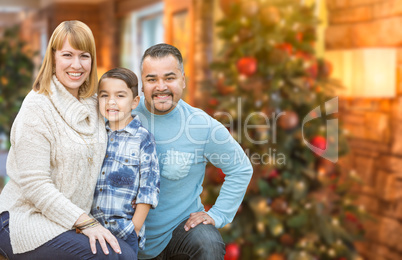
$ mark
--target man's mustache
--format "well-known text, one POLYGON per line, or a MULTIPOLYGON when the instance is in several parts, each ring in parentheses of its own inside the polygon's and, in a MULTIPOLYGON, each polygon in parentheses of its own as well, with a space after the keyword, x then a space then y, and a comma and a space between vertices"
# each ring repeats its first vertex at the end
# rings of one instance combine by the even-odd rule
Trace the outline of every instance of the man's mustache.
POLYGON ((159 95, 169 95, 173 96, 173 93, 170 91, 165 91, 161 92, 157 91, 159 92, 154 92, 152 95, 152 97, 159 95))

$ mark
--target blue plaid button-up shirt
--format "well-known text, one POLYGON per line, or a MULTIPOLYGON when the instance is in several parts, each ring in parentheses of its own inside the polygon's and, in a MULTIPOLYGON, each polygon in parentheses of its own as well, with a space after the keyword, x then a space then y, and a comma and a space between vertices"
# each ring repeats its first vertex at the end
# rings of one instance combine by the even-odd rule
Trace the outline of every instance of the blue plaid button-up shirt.
MULTIPOLYGON (((112 131, 109 126, 109 122, 105 123, 108 135, 108 141, 107 150, 100 174, 97 181, 91 213, 101 224, 112 232, 115 236, 126 240, 131 233, 134 232, 134 225, 132 221, 135 210, 132 206, 132 201, 136 199, 136 204, 142 203, 151 205, 151 208, 155 208, 158 203, 160 184, 160 177, 158 160, 153 135, 146 130, 142 125, 137 115, 123 130, 112 131)), ((139 248, 143 249, 145 242, 145 223, 139 233, 139 248)))

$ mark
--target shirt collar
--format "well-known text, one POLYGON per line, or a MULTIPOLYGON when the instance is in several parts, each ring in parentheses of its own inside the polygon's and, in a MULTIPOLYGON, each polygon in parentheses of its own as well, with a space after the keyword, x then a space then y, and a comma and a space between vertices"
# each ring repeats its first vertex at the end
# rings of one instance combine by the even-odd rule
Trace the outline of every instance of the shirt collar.
MULTIPOLYGON (((133 115, 134 118, 133 119, 125 128, 118 130, 115 131, 118 132, 123 132, 123 131, 128 133, 134 136, 138 130, 138 128, 142 125, 138 115, 133 115)), ((108 119, 106 122, 106 129, 108 133, 110 132, 114 132, 113 131, 110 127, 108 119)))

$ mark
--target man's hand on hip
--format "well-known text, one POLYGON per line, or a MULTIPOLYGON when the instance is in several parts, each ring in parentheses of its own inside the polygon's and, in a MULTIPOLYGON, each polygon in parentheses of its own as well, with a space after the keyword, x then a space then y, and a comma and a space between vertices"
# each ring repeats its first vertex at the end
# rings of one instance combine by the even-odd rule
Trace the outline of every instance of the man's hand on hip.
POLYGON ((190 217, 187 221, 184 227, 185 230, 187 231, 201 223, 205 225, 209 224, 214 225, 215 225, 215 221, 205 212, 201 211, 203 212, 198 212, 192 213, 191 212, 190 217))

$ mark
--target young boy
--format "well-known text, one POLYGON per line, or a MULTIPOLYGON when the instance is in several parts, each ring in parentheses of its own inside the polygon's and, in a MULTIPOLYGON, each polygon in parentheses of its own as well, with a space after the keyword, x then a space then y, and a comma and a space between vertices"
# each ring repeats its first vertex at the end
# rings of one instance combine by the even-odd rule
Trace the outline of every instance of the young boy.
POLYGON ((100 78, 98 94, 100 113, 107 119, 106 126, 108 137, 108 143, 105 157, 95 190, 91 213, 101 224, 107 228, 116 236, 126 241, 138 255, 138 247, 142 249, 145 243, 145 227, 144 222, 150 209, 157 207, 160 185, 159 167, 154 138, 142 125, 137 115, 132 115, 132 110, 136 108, 140 100, 138 93, 138 80, 136 75, 130 70, 123 68, 115 68, 107 72, 100 78), (136 206, 131 206, 134 200, 136 206))

